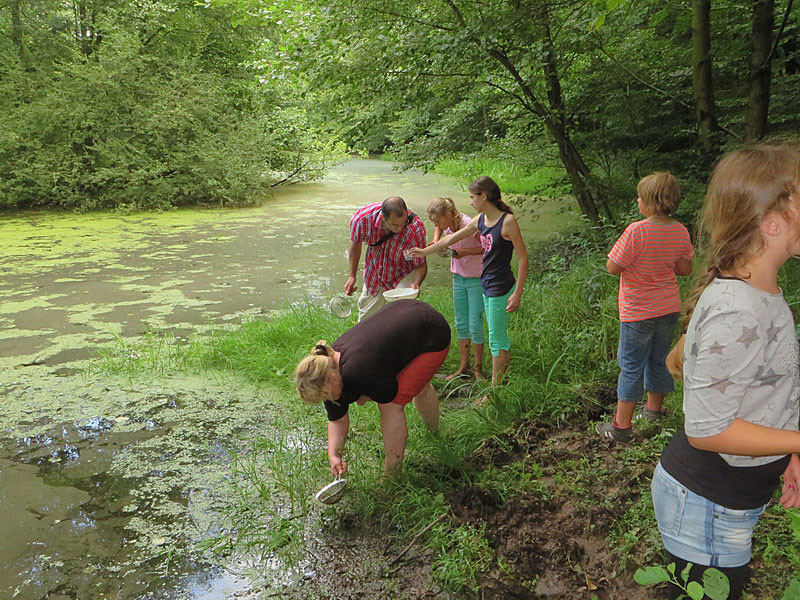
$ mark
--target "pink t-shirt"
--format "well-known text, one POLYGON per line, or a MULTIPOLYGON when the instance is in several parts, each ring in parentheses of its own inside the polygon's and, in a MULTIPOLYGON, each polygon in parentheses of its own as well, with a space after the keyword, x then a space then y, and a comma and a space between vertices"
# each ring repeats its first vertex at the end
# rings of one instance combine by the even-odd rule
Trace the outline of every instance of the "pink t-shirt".
POLYGON ((693 250, 687 229, 676 220, 665 224, 644 220, 629 224, 607 256, 625 270, 620 274, 619 303, 620 322, 633 322, 681 311, 681 301, 674 266, 677 260, 693 258, 693 250))
MULTIPOLYGON (((450 271, 463 277, 480 277, 482 270, 482 262, 483 252, 480 254, 469 255, 458 258, 453 257, 451 260, 450 271)), ((467 237, 451 245, 450 248, 459 251, 466 249, 482 248, 480 240, 480 235, 477 231, 474 236, 467 237)), ((467 215, 461 212, 461 228, 466 226, 473 220, 467 215)), ((443 236, 453 233, 449 228, 443 232, 443 236)))

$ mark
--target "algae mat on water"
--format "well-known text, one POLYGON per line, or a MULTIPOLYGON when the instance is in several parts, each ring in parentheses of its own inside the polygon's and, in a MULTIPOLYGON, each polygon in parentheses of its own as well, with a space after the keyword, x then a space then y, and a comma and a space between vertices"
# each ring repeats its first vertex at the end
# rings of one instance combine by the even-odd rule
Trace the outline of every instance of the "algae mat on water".
POLYGON ((14 540, 14 544, 0 544, 0 598, 225 598, 224 587, 247 591, 249 584, 221 573, 201 557, 194 544, 216 531, 214 507, 225 504, 231 478, 230 450, 243 448, 241 440, 270 431, 277 417, 265 408, 279 402, 271 393, 234 379, 216 381, 206 377, 168 377, 159 382, 96 380, 88 376, 54 377, 35 367, 6 382, 4 403, 0 404, 0 502, 0 539, 14 540))

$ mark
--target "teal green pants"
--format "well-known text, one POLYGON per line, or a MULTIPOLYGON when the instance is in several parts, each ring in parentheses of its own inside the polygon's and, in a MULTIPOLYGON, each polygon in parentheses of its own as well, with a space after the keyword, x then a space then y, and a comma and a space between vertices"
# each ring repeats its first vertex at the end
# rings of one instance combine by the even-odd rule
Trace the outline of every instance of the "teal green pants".
POLYGON ((483 295, 484 305, 489 334, 489 345, 492 356, 499 356, 501 350, 510 350, 511 345, 511 341, 508 335, 508 330, 509 314, 506 310, 508 300, 514 289, 513 287, 506 295, 498 297, 490 297, 483 295))
POLYGON ((481 282, 479 277, 465 277, 453 273, 453 296, 456 332, 459 339, 470 339, 475 344, 484 344, 484 305, 481 282))

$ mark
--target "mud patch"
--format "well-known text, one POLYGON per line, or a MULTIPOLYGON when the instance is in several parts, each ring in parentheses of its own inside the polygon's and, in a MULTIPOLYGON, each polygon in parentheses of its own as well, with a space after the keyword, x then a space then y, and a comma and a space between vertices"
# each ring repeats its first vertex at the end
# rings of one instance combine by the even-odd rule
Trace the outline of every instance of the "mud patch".
POLYGON ((522 495, 503 502, 494 490, 472 487, 460 489, 449 497, 456 523, 485 528, 486 535, 496 555, 496 564, 481 582, 480 599, 546 598, 559 599, 585 598, 640 600, 656 598, 659 593, 640 586, 632 580, 632 572, 618 568, 619 556, 609 547, 608 536, 615 522, 639 496, 641 480, 651 476, 654 463, 625 460, 621 449, 591 435, 589 421, 583 417, 556 432, 535 422, 521 422, 512 432, 488 441, 471 459, 473 466, 484 470, 512 464, 536 474, 536 485, 522 495))

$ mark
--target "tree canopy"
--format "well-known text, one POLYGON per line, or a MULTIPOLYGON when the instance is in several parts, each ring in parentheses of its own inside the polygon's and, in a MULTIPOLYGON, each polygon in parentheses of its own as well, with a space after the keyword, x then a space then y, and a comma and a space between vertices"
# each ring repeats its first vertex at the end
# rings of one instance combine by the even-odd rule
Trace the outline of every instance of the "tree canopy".
POLYGON ((791 0, 684 0, 664 3, 651 0, 440 0, 422 3, 403 0, 210 0, 205 5, 177 0, 131 3, 119 0, 11 0, 0 8, 0 206, 56 205, 85 208, 124 205, 154 207, 196 202, 237 203, 253 201, 266 186, 318 176, 349 147, 394 154, 404 165, 427 169, 451 157, 492 156, 531 171, 556 166, 564 175, 558 191, 570 192, 591 222, 612 216, 620 199, 630 198, 635 180, 651 170, 672 169, 681 179, 701 182, 715 158, 731 144, 797 130, 800 99, 794 91, 800 69, 797 17, 791 0))

